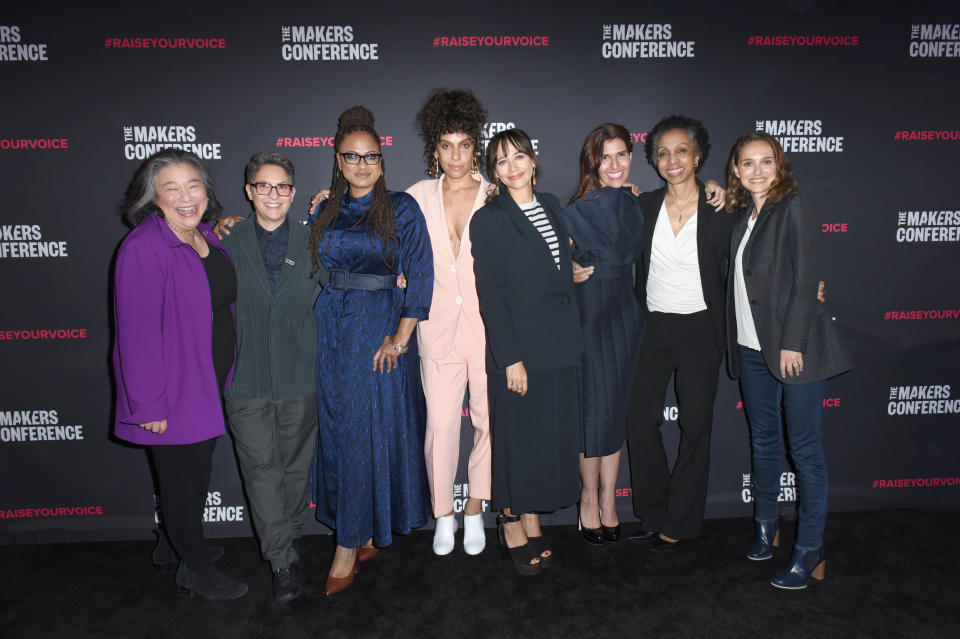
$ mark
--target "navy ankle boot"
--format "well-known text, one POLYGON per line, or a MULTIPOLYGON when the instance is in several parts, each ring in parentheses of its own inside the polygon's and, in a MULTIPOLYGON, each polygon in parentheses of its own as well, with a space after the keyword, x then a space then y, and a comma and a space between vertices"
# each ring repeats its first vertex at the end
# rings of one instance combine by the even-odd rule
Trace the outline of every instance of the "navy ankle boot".
POLYGON ((780 547, 780 531, 778 518, 773 520, 755 521, 755 537, 747 553, 747 559, 758 561, 769 559, 773 556, 772 547, 780 547))
POLYGON ((776 587, 784 589, 802 589, 807 587, 810 577, 821 581, 825 576, 825 563, 826 555, 822 544, 817 550, 804 550, 794 549, 790 562, 787 568, 772 579, 771 584, 776 587))

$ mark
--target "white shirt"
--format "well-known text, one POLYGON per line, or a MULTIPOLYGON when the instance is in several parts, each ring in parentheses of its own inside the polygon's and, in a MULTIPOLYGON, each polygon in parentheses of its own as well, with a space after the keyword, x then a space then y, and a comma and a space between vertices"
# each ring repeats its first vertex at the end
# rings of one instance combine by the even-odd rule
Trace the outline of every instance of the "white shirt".
POLYGON ((735 262, 735 281, 734 285, 735 307, 738 335, 737 340, 740 345, 759 351, 761 348, 755 326, 750 302, 747 291, 743 269, 743 253, 750 237, 756 221, 752 216, 748 221, 747 228, 737 252, 735 262))
POLYGON ((664 200, 660 210, 653 235, 647 286, 647 306, 650 311, 681 314, 693 314, 707 309, 700 277, 697 243, 697 213, 690 217, 674 237, 664 200))

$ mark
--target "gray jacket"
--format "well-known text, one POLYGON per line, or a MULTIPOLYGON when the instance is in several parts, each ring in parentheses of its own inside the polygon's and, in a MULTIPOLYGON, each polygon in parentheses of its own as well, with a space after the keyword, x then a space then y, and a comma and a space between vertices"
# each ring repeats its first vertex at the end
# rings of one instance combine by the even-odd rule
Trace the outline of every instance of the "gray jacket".
POLYGON ((317 326, 312 307, 318 283, 325 272, 310 277, 312 266, 309 245, 310 227, 290 220, 288 245, 277 292, 272 296, 255 229, 255 215, 251 215, 231 228, 231 234, 224 237, 222 244, 234 261, 238 282, 238 292, 236 308, 237 352, 233 381, 224 393, 228 397, 250 399, 257 398, 290 399, 316 393, 315 366, 317 335, 317 326))
MULTIPOLYGON (((784 196, 779 202, 764 204, 743 253, 743 271, 752 314, 765 362, 775 378, 786 384, 808 383, 832 377, 853 368, 852 359, 840 342, 837 331, 825 306, 817 300, 818 285, 821 279, 819 245, 820 227, 811 203, 796 192, 784 196), (803 355, 803 374, 784 379, 779 372, 780 350, 800 351, 803 355)), ((742 215, 733 230, 731 238, 726 302, 728 343, 728 364, 731 377, 738 378, 740 374, 736 316, 734 307, 735 259, 753 209, 752 204, 742 215)))

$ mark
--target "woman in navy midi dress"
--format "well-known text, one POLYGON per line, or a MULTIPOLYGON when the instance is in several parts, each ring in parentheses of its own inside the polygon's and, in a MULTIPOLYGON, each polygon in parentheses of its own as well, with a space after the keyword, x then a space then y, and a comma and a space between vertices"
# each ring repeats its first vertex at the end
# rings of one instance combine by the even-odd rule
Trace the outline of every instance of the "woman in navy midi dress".
POLYGON ((318 259, 330 273, 330 281, 316 301, 315 310, 319 333, 317 365, 319 437, 316 473, 316 519, 336 530, 337 552, 326 584, 329 595, 351 584, 358 564, 392 542, 392 532, 405 533, 426 523, 431 515, 429 491, 423 457, 424 417, 416 352, 406 353, 417 321, 427 318, 433 290, 432 251, 423 216, 415 200, 406 193, 388 192, 384 186, 379 140, 373 128, 373 116, 365 109, 356 106, 342 115, 337 136, 337 165, 329 201, 314 215, 312 241, 318 259), (405 273, 408 283, 405 291, 396 287, 397 273, 405 273))

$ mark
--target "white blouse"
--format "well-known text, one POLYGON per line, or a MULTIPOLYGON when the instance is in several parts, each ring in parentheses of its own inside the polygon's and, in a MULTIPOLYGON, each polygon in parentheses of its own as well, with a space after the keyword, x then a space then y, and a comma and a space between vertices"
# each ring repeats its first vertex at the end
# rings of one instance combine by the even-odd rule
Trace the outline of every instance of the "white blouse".
POLYGON ((751 214, 746 231, 739 245, 735 261, 735 279, 734 288, 736 321, 737 321, 738 344, 759 351, 761 348, 756 330, 746 286, 743 269, 743 253, 750 237, 756 221, 751 214))
POLYGON ((689 314, 707 310, 700 277, 697 243, 697 227, 698 213, 691 216, 675 237, 672 230, 664 201, 661 207, 655 227, 652 243, 649 270, 646 289, 648 310, 654 312, 689 314))

